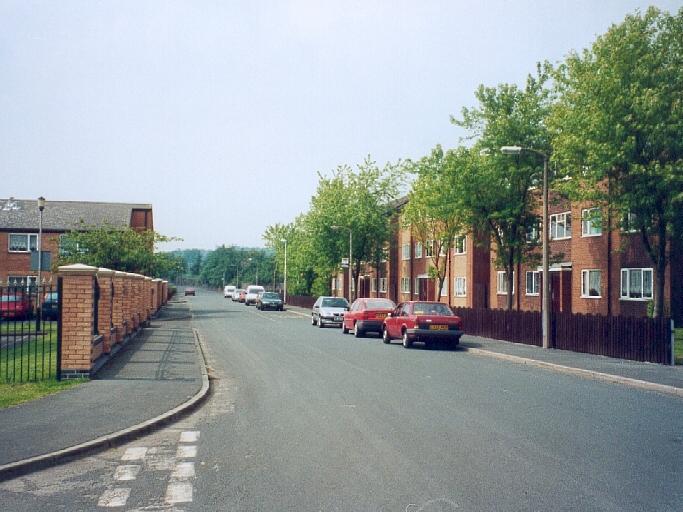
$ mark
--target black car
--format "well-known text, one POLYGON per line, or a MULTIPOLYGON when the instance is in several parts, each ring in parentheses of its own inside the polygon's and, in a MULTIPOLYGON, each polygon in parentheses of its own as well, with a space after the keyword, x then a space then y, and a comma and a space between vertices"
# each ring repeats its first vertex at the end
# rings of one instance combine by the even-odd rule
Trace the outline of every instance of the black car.
POLYGON ((284 309, 283 301, 278 293, 272 292, 264 292, 258 295, 256 305, 257 309, 261 310, 270 309, 281 311, 284 309))
POLYGON ((41 305, 42 313, 42 318, 46 320, 57 320, 59 315, 58 306, 59 301, 57 292, 50 292, 45 294, 44 300, 41 305))

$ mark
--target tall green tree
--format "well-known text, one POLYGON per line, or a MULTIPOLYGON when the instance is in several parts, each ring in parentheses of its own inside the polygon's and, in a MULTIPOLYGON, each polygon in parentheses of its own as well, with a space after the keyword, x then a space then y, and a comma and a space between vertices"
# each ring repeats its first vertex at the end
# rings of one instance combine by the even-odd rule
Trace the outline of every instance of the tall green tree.
POLYGON ((560 98, 549 121, 553 136, 555 158, 572 178, 566 185, 577 197, 605 202, 621 219, 630 214, 631 226, 637 229, 655 270, 655 316, 661 316, 664 311, 664 273, 671 256, 667 249, 667 238, 674 237, 680 239, 683 207, 683 9, 673 16, 653 7, 644 12, 627 16, 622 23, 614 25, 589 48, 579 53, 572 53, 557 70, 555 77, 560 98))
POLYGON ((426 252, 431 261, 430 275, 438 280, 439 285, 436 294, 440 297, 445 281, 448 258, 456 236, 463 234, 467 229, 468 214, 464 210, 464 182, 460 179, 462 167, 466 164, 469 157, 465 148, 444 152, 441 146, 436 146, 429 154, 411 166, 416 176, 409 194, 409 200, 403 212, 403 223, 413 231, 415 237, 425 248, 429 246, 431 250, 426 252))
POLYGON ((479 87, 475 94, 480 106, 473 108, 463 108, 460 119, 452 118, 453 123, 466 129, 469 133, 469 138, 475 141, 469 159, 462 158, 462 170, 465 188, 463 192, 464 206, 469 213, 473 229, 490 234, 496 247, 496 264, 507 272, 507 310, 513 307, 514 271, 515 266, 533 255, 533 245, 527 242, 527 232, 539 223, 535 211, 538 205, 537 195, 533 193, 533 188, 539 181, 543 165, 536 154, 526 151, 516 157, 500 154, 500 147, 514 145, 549 153, 550 147, 546 124, 552 98, 548 86, 549 70, 539 66, 536 75, 529 75, 524 88, 511 84, 501 84, 496 87, 479 87), (480 151, 486 155, 479 157, 480 151))

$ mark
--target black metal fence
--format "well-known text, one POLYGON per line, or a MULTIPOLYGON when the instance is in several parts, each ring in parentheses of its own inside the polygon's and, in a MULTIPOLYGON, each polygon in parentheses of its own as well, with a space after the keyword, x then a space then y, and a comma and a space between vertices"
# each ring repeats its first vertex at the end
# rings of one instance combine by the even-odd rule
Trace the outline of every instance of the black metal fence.
POLYGON ((0 286, 0 383, 15 383, 32 382, 57 378, 58 372, 59 338, 58 334, 60 307, 59 294, 56 286, 46 285, 25 284, 20 282, 9 286, 0 286))
MULTIPOLYGON (((671 364, 672 353, 671 346, 671 320, 667 318, 656 319, 648 318, 560 313, 551 313, 550 347, 560 349, 639 361, 645 361, 663 364, 671 364)), ((542 346, 541 312, 537 312, 491 309, 453 308, 454 312, 463 319, 464 331, 469 334, 531 345, 542 346)))

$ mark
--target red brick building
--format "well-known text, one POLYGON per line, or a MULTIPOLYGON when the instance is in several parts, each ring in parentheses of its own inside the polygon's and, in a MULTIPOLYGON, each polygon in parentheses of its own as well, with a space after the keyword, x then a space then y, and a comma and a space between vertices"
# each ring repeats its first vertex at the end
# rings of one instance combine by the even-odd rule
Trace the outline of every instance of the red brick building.
MULTIPOLYGON (((555 311, 606 315, 646 316, 655 293, 655 269, 638 233, 622 229, 622 219, 608 218, 607 209, 590 204, 553 200, 549 206, 551 307, 555 311)), ((506 306, 507 282, 505 272, 496 267, 495 245, 485 238, 470 232, 457 237, 447 258, 446 277, 441 294, 437 293, 438 281, 429 277, 434 245, 417 240, 409 227, 405 227, 401 221, 401 212, 407 201, 403 199, 396 204, 392 221, 394 228, 387 259, 378 270, 366 264, 356 286, 360 297, 387 297, 397 302, 420 299, 439 300, 452 306, 478 308, 502 308, 506 306)), ((513 309, 541 311, 542 285, 541 251, 539 246, 535 250, 538 262, 517 265, 514 278, 513 309)), ((665 274, 665 313, 683 322, 683 249, 669 245, 670 263, 665 274)), ((339 273, 333 280, 333 294, 348 297, 347 273, 339 273)))
MULTIPOLYGON (((138 204, 65 201, 47 201, 42 216, 42 230, 41 249, 43 253, 42 277, 49 281, 52 276, 50 270, 59 253, 60 236, 75 229, 82 229, 83 225, 96 226, 130 227, 139 230, 153 230, 153 221, 152 206, 148 204, 138 204)), ((9 284, 34 283, 37 278, 37 255, 39 224, 39 212, 36 200, 9 199, 0 199, 0 283, 9 284)))

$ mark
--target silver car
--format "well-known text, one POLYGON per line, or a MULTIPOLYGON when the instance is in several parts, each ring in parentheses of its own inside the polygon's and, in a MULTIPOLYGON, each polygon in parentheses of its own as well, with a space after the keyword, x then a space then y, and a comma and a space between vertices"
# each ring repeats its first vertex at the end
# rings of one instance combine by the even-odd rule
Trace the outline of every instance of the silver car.
POLYGON ((343 319, 344 313, 349 310, 349 306, 348 301, 344 298, 328 296, 322 296, 318 298, 313 306, 311 314, 311 322, 313 326, 317 326, 321 328, 329 324, 341 326, 343 319))

